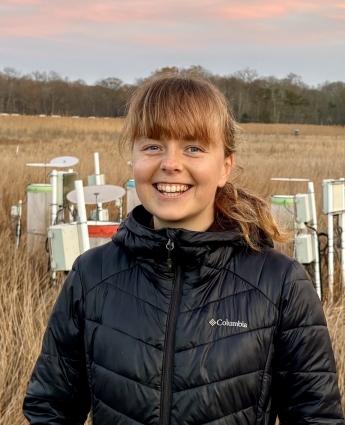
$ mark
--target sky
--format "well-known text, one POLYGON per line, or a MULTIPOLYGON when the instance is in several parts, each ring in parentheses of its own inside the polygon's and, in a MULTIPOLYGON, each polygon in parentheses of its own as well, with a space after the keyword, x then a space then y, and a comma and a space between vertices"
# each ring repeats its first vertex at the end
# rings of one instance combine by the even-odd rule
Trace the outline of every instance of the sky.
POLYGON ((345 0, 211 0, 5 0, 0 0, 0 71, 5 67, 12 67, 23 73, 55 71, 71 80, 82 79, 91 84, 102 78, 116 77, 127 83, 133 83, 138 78, 146 77, 156 70, 166 66, 187 67, 198 64, 214 74, 229 75, 246 68, 255 69, 260 76, 283 78, 292 72, 300 76, 305 83, 316 86, 327 81, 345 81, 345 0))

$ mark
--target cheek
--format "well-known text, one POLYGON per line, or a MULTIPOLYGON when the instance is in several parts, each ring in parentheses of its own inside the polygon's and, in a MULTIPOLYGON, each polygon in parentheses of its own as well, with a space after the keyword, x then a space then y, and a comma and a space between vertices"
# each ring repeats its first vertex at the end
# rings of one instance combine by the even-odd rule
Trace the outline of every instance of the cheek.
POLYGON ((150 169, 145 162, 146 161, 137 161, 139 162, 134 162, 133 167, 133 177, 135 182, 136 190, 138 194, 139 195, 145 193, 145 191, 148 191, 151 186, 151 180, 152 174, 150 169))
POLYGON ((147 174, 147 167, 145 167, 145 161, 133 159, 133 173, 135 181, 139 181, 143 179, 147 174))
POLYGON ((221 160, 217 160, 217 158, 215 158, 215 160, 210 163, 208 169, 208 173, 204 173, 204 175, 205 181, 208 176, 209 182, 211 184, 213 184, 219 180, 223 174, 224 170, 223 162, 221 160))
POLYGON ((133 165, 133 175, 136 185, 140 180, 141 175, 142 177, 142 173, 140 171, 140 167, 136 166, 138 165, 133 165))

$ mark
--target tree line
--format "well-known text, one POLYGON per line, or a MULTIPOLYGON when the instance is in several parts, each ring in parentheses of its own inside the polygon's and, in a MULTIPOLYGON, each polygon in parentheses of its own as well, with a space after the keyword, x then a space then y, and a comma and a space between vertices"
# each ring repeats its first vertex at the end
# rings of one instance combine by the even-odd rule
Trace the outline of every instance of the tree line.
MULTIPOLYGON (((223 76, 211 73, 199 66, 193 66, 181 71, 187 73, 202 73, 224 93, 231 103, 236 117, 239 122, 285 123, 331 125, 345 125, 345 82, 326 82, 315 87, 305 84, 299 76, 292 73, 281 79, 272 76, 268 77, 259 76, 256 71, 248 68, 231 74, 223 76)), ((145 79, 139 79, 133 84, 126 84, 115 76, 98 80, 95 84, 91 85, 82 80, 71 81, 52 71, 48 73, 38 71, 23 75, 17 70, 8 67, 0 71, 0 113, 32 115, 46 115, 112 117, 123 116, 130 93, 145 79)), ((167 67, 156 71, 152 74, 176 71, 176 67, 167 67)))

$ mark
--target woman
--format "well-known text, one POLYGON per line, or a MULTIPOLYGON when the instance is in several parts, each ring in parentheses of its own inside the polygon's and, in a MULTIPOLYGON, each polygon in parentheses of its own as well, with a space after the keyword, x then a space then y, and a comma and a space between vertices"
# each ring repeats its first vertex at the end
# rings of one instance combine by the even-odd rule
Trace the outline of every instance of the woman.
POLYGON ((274 250, 271 240, 286 241, 289 236, 277 227, 264 201, 228 183, 237 147, 237 126, 224 97, 208 82, 200 78, 175 75, 154 77, 137 89, 132 98, 121 138, 121 146, 131 148, 136 190, 143 205, 136 208, 122 224, 111 243, 88 251, 77 259, 57 301, 44 337, 43 347, 32 376, 24 403, 24 414, 32 424, 83 424, 90 409, 94 425, 171 424, 191 424, 235 425, 274 424, 278 414, 281 424, 344 424, 331 345, 321 304, 302 267, 292 259, 274 250))

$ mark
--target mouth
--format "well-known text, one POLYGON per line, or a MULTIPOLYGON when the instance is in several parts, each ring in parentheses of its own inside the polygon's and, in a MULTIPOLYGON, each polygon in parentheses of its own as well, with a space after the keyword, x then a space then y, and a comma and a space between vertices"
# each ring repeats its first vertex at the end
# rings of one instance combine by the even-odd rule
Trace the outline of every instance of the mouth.
POLYGON ((191 186, 190 185, 180 184, 165 184, 159 183, 154 185, 157 190, 163 195, 169 197, 175 197, 180 195, 189 190, 191 186))

